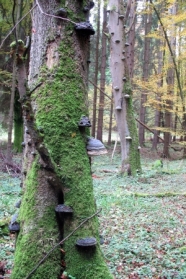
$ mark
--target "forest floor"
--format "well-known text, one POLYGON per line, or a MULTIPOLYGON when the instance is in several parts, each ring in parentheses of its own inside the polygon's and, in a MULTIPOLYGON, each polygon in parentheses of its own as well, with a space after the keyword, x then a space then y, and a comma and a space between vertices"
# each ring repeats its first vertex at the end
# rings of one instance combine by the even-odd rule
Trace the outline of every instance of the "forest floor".
MULTIPOLYGON (((135 177, 127 176, 121 176, 119 172, 120 160, 120 155, 117 149, 111 162, 111 149, 106 156, 94 157, 92 164, 92 174, 94 185, 95 196, 98 209, 102 208, 99 218, 100 224, 100 232, 102 243, 101 247, 107 263, 115 279, 144 279, 148 278, 157 279, 186 279, 186 273, 186 172, 186 160, 181 159, 181 153, 171 149, 171 160, 163 159, 163 167, 160 163, 160 155, 162 146, 160 143, 158 152, 152 152, 149 147, 142 148, 141 152, 142 170, 142 174, 135 177)), ((15 236, 9 233, 8 226, 12 215, 18 211, 14 204, 20 200, 21 193, 20 182, 20 177, 12 169, 5 169, 2 156, 0 156, 0 278, 9 279, 13 264, 15 236)), ((20 154, 13 157, 16 164, 18 164, 21 158, 20 154)), ((4 148, 0 144, 0 151, 4 148)))

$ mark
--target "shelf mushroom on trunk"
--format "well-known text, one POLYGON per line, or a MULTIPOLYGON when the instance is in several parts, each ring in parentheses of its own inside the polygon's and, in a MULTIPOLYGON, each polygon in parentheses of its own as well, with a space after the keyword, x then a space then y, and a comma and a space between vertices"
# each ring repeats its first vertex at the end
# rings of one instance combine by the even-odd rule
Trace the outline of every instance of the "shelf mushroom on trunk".
POLYGON ((103 155, 108 153, 107 150, 104 145, 100 140, 90 137, 87 137, 87 154, 90 156, 96 156, 103 155))

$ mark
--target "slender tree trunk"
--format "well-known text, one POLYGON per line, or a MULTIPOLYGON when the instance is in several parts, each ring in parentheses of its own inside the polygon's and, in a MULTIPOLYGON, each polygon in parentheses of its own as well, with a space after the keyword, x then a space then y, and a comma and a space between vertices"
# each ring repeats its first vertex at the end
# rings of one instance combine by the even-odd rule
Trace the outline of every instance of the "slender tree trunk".
POLYGON ((113 92, 114 99, 115 103, 115 113, 118 131, 120 137, 121 149, 121 173, 128 172, 128 174, 135 174, 137 169, 140 170, 140 158, 138 148, 138 140, 135 120, 134 117, 132 105, 132 91, 128 69, 125 57, 124 56, 126 49, 129 45, 125 39, 124 16, 125 14, 124 9, 124 5, 123 1, 117 0, 118 1, 110 0, 109 3, 110 10, 109 17, 109 32, 111 37, 110 41, 111 57, 110 63, 112 80, 113 92), (112 11, 112 6, 114 8, 112 11))
MULTIPOLYGON (((13 64, 12 83, 11 94, 10 107, 9 114, 8 133, 7 149, 6 160, 9 164, 12 159, 12 134, 14 119, 14 103, 15 95, 16 83, 17 65, 17 61, 16 54, 13 54, 13 64)), ((18 5, 17 9, 16 22, 20 19, 21 15, 22 4, 22 0, 18 0, 18 5)), ((16 27, 15 34, 15 36, 16 42, 18 37, 20 25, 19 23, 16 27)), ((17 49, 16 50, 17 52, 17 49)))
MULTIPOLYGON (((150 45, 151 39, 147 37, 145 37, 144 48, 144 53, 143 72, 143 80, 146 81, 148 80, 149 72, 150 66, 149 68, 150 62, 151 53, 150 50, 150 45)), ((145 92, 141 94, 140 116, 140 121, 143 123, 147 122, 145 120, 146 108, 144 105, 147 99, 147 95, 145 92)), ((147 36, 151 29, 152 21, 152 16, 151 12, 149 15, 148 12, 145 16, 145 36, 147 36)), ((144 146, 145 136, 145 131, 143 126, 141 124, 139 127, 139 141, 141 146, 144 146)), ((146 1, 147 3, 147 0, 146 1)))
POLYGON ((102 42, 101 61, 101 68, 100 87, 100 92, 99 105, 98 118, 97 137, 98 139, 102 141, 103 131, 103 122, 104 106, 104 102, 105 96, 103 93, 105 90, 105 80, 106 62, 106 58, 107 38, 105 34, 107 33, 107 12, 105 7, 103 7, 103 19, 102 38, 102 42))
POLYGON ((10 163, 12 159, 12 134, 13 126, 14 108, 14 100, 15 96, 16 80, 16 73, 17 69, 16 66, 16 62, 14 59, 13 64, 12 82, 11 92, 10 107, 9 113, 8 130, 8 138, 7 145, 6 162, 9 163, 10 163))
MULTIPOLYGON (((41 9, 49 14, 54 15, 56 11, 64 13, 64 11, 58 10, 59 6, 58 1, 40 0, 33 12, 32 25, 37 27, 37 32, 33 33, 30 56, 29 81, 30 93, 23 98, 23 106, 25 114, 25 143, 23 173, 23 197, 19 214, 20 230, 17 240, 16 247, 14 268, 11 279, 26 279, 38 263, 50 250, 54 245, 74 231, 84 219, 92 215, 96 211, 93 193, 93 188, 89 160, 86 149, 87 138, 85 129, 78 125, 81 115, 88 115, 87 106, 87 65, 89 42, 89 35, 85 34, 83 29, 81 33, 75 32, 73 23, 42 14, 41 9), (68 217, 63 214, 59 216, 55 210, 58 204, 65 205, 73 211, 68 217)), ((55 279, 61 275, 61 269, 65 269, 69 276, 77 278, 93 278, 108 279, 112 278, 102 256, 99 244, 98 222, 96 216, 81 227, 64 242, 63 249, 65 253, 56 248, 50 255, 33 273, 30 277, 40 279, 46 278, 55 279), (97 240, 96 246, 79 250, 76 244, 79 239, 93 237, 97 240)), ((77 11, 83 10, 83 2, 71 0, 60 6, 68 10, 68 19, 74 22, 77 20, 77 11)), ((86 18, 82 12, 82 17, 86 18)))
POLYGON ((94 86, 93 104, 93 108, 92 125, 92 136, 94 137, 96 136, 96 132, 97 108, 97 90, 98 80, 99 62, 99 55, 100 51, 99 51, 100 33, 100 1, 98 1, 98 5, 97 12, 98 15, 97 20, 97 27, 96 44, 95 61, 95 67, 94 84, 97 86, 94 86))
POLYGON ((22 148, 21 144, 23 141, 23 123, 22 108, 21 103, 19 101, 19 94, 17 90, 15 90, 14 108, 14 141, 13 148, 15 152, 22 152, 22 148))
MULTIPOLYGON (((161 88, 163 86, 163 82, 162 73, 164 61, 164 56, 165 52, 161 50, 161 48, 163 45, 162 41, 161 43, 160 41, 159 45, 158 45, 160 50, 158 52, 158 69, 157 73, 160 77, 160 78, 158 82, 158 88, 161 88)), ((152 146, 152 150, 157 149, 157 144, 159 140, 158 135, 159 137, 159 130, 155 129, 154 132, 154 134, 152 146)), ((161 107, 158 107, 160 108, 156 109, 155 116, 155 124, 154 122, 155 127, 160 127, 160 123, 161 107)), ((161 98, 158 94, 156 97, 156 98, 159 103, 160 104, 161 100, 161 98)))
MULTIPOLYGON (((170 65, 169 67, 167 73, 167 89, 169 97, 169 98, 166 102, 165 121, 165 126, 167 129, 171 129, 172 127, 172 112, 171 114, 172 107, 172 103, 171 96, 173 96, 174 89, 174 85, 175 69, 170 65)), ((165 132, 164 135, 164 141, 163 156, 166 156, 164 157, 169 158, 170 156, 169 151, 169 147, 171 139, 171 133, 169 132, 165 132)), ((175 27, 173 27, 174 30, 172 31, 173 33, 171 37, 170 38, 170 45, 173 52, 174 54, 175 52, 176 39, 175 32, 175 27)), ((177 10, 176 3, 176 1, 171 10, 171 13, 175 15, 177 10)), ((170 56, 169 61, 170 64, 172 63, 172 56, 170 56)))

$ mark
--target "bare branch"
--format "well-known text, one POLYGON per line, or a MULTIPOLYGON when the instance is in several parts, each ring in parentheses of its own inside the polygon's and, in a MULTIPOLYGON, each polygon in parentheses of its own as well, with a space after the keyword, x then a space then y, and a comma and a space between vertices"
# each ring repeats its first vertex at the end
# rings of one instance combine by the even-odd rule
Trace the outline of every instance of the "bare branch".
POLYGON ((6 36, 3 40, 0 46, 0 50, 1 49, 5 41, 11 34, 15 29, 20 22, 37 6, 37 4, 35 5, 21 18, 14 26, 6 36))
POLYGON ((43 14, 47 16, 59 19, 64 20, 70 22, 74 24, 78 24, 77 23, 69 19, 65 18, 64 18, 50 14, 44 12, 41 7, 38 0, 36 0, 36 4, 37 4, 39 9, 42 15, 43 14))

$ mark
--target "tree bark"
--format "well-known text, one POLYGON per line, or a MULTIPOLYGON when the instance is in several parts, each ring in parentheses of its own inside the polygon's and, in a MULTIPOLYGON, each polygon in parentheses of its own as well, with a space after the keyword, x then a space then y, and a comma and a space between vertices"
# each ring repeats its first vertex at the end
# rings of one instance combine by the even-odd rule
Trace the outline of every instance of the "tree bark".
MULTIPOLYGON (((175 70, 172 66, 167 66, 169 67, 167 71, 167 90, 169 98, 168 99, 166 102, 165 119, 165 126, 167 129, 171 129, 172 127, 172 112, 171 114, 172 107, 172 103, 171 96, 173 95, 174 89, 174 84, 175 70)), ((170 156, 169 151, 169 147, 171 139, 171 135, 170 131, 166 131, 168 132, 164 132, 164 141, 163 156, 167 158, 171 157, 170 156)), ((175 33, 175 26, 173 26, 172 34, 171 35, 170 40, 170 44, 172 52, 175 53, 176 38, 175 33)), ((176 15, 177 9, 177 5, 175 1, 171 10, 171 14, 176 15)), ((172 57, 170 54, 168 63, 172 64, 172 57)))
POLYGON ((104 102, 105 96, 103 93, 105 90, 105 80, 106 62, 106 52, 107 38, 105 34, 107 33, 107 12, 105 7, 103 7, 103 19, 102 38, 102 42, 101 61, 101 68, 100 87, 100 94, 99 103, 98 118, 97 137, 100 141, 102 141, 103 131, 103 122, 104 106, 104 102))
POLYGON ((112 81, 113 93, 115 104, 115 114, 119 136, 120 136, 121 152, 121 173, 127 172, 131 174, 135 175, 136 171, 141 169, 140 164, 140 157, 138 147, 138 139, 132 104, 132 91, 128 68, 125 57, 126 48, 129 46, 125 39, 124 32, 125 29, 123 24, 125 12, 124 11, 124 5, 122 1, 118 1, 110 0, 109 3, 110 10, 109 17, 109 28, 110 40, 111 58, 110 62, 112 81))
MULTIPOLYGON (((143 80, 146 81, 148 80, 149 73, 150 55, 150 45, 151 39, 147 37, 145 37, 144 48, 144 53, 143 72, 143 80)), ((146 122, 145 120, 146 108, 144 105, 147 99, 147 95, 145 92, 141 94, 140 114, 140 121, 144 123, 146 122)), ((152 21, 152 14, 147 14, 149 13, 145 14, 145 36, 147 36, 151 29, 152 21)), ((139 129, 139 141, 141 146, 144 146, 145 136, 145 131, 143 126, 140 126, 139 129)))
POLYGON ((99 56, 100 50, 99 52, 100 30, 100 3, 98 0, 98 6, 97 10, 98 15, 97 20, 97 28, 96 43, 95 60, 95 69, 94 80, 94 84, 97 86, 94 86, 93 104, 93 108, 92 125, 92 136, 94 137, 96 136, 96 132, 97 114, 97 89, 98 81, 99 63, 99 56))
MULTIPOLYGON (((94 201, 92 180, 89 160, 86 149, 87 136, 86 135, 87 130, 77 126, 82 115, 87 115, 87 65, 89 42, 89 36, 80 34, 74 31, 74 24, 61 19, 56 19, 40 12, 43 11, 54 16, 59 7, 58 1, 52 0, 41 0, 33 3, 38 5, 33 11, 32 24, 36 31, 32 36, 31 51, 30 55, 29 82, 30 93, 23 99, 23 107, 26 106, 25 115, 25 143, 23 173, 23 197, 19 214, 20 230, 17 240, 16 247, 14 269, 11 278, 16 279, 25 278, 54 245, 71 233, 84 219, 92 215, 96 210, 94 201), (55 207, 59 204, 64 204, 73 208, 73 215, 68 218, 63 217, 60 219, 56 218, 55 207)), ((41 279, 45 278, 56 279, 61 275, 61 269, 65 269, 68 274, 77 278, 113 278, 109 271, 103 259, 99 244, 98 222, 96 216, 88 221, 85 225, 77 230, 63 245, 64 253, 57 249, 38 267, 32 275, 33 279, 41 279), (76 244, 77 240, 86 237, 94 237, 98 240, 95 249, 78 250, 76 244)), ((85 21, 85 16, 83 12, 78 15, 77 11, 83 11, 83 2, 71 0, 60 6, 68 11, 68 19, 75 21, 85 21)))

